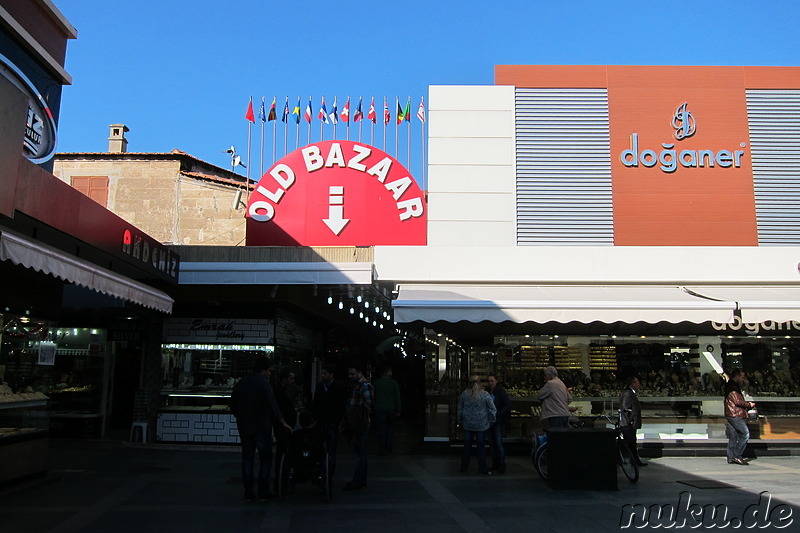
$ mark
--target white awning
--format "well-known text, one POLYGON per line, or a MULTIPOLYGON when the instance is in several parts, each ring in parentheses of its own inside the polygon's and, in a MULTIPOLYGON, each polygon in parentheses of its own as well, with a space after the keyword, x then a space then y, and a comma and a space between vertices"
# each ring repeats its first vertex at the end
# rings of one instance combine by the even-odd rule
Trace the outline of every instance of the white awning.
POLYGON ((760 323, 770 321, 777 322, 800 321, 800 286, 688 286, 687 290, 704 297, 724 301, 734 301, 741 311, 742 323, 760 323))
POLYGON ((0 260, 9 260, 15 264, 36 270, 96 291, 166 313, 171 313, 174 301, 170 296, 163 292, 63 252, 57 249, 4 230, 0 235, 0 260))
POLYGON ((562 286, 430 284, 426 285, 400 285, 398 298, 393 303, 395 320, 400 323, 419 321, 430 323, 438 321, 501 322, 575 322, 631 323, 686 322, 701 323, 711 321, 722 323, 733 323, 735 302, 711 300, 693 295, 678 286, 660 286, 638 285, 616 286, 578 285, 562 286))

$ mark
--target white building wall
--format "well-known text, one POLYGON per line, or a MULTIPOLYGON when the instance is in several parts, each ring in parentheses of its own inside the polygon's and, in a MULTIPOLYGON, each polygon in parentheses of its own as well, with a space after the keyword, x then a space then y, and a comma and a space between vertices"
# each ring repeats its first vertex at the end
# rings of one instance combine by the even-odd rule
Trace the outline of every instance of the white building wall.
POLYGON ((462 245, 467 246, 513 246, 515 242, 515 214, 514 88, 507 86, 430 86, 429 94, 428 242, 431 247, 462 245))
POLYGON ((431 86, 430 91, 429 128, 429 149, 428 246, 378 246, 375 250, 375 263, 378 279, 402 282, 448 282, 615 283, 673 283, 677 284, 724 283, 800 283, 800 247, 633 247, 611 246, 516 246, 515 191, 514 88, 506 86, 431 86))

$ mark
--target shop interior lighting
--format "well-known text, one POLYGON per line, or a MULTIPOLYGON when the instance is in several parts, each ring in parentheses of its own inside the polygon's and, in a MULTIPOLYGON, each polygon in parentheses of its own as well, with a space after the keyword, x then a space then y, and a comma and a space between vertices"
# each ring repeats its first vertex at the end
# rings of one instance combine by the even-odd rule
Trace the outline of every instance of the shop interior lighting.
POLYGON ((222 345, 200 344, 166 344, 161 347, 167 349, 194 350, 204 350, 208 351, 213 350, 217 350, 258 351, 265 351, 269 352, 274 351, 274 345, 222 345))
POLYGON ((342 301, 340 301, 338 305, 339 309, 343 309, 344 307, 344 305, 342 301))
POLYGON ((362 301, 362 296, 359 294, 356 299, 358 303, 361 303, 362 301))
POLYGON ((351 315, 354 314, 354 308, 352 307, 350 307, 349 311, 351 315))
POLYGON ((329 296, 327 300, 327 302, 329 305, 333 303, 333 297, 331 296, 329 296))

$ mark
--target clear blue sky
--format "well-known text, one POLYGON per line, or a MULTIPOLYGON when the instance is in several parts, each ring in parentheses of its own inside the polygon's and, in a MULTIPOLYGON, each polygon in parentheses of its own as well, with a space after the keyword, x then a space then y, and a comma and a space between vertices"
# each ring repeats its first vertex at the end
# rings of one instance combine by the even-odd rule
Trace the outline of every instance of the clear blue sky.
MULTIPOLYGON (((261 97, 277 96, 279 117, 287 95, 293 108, 299 95, 303 106, 313 97, 312 142, 319 139, 318 108, 323 95, 330 113, 334 96, 338 96, 340 110, 349 94, 353 107, 363 94, 365 116, 371 95, 381 109, 384 95, 389 98, 393 118, 395 96, 404 101, 411 95, 413 115, 430 85, 492 85, 495 64, 756 65, 797 66, 800 62, 800 4, 797 0, 677 0, 669 2, 642 0, 417 0, 342 2, 266 0, 138 0, 126 2, 107 0, 53 0, 78 32, 78 39, 68 44, 66 67, 75 81, 63 91, 58 147, 60 152, 107 151, 108 124, 128 124, 129 152, 166 152, 176 148, 228 169, 230 156, 220 152, 232 144, 244 158, 247 145, 247 122, 243 119, 249 97, 253 96, 256 114, 261 97)), ((412 121, 411 172, 420 179, 420 125, 415 115, 412 121)), ((253 129, 251 178, 258 179, 260 128, 258 120, 253 129)), ((267 125, 264 169, 272 164, 272 127, 267 125)), ((406 164, 407 125, 402 125, 399 160, 406 164)), ((394 121, 388 131, 387 151, 394 156, 394 121)), ((379 117, 374 143, 382 149, 382 123, 379 117)), ((301 122, 300 145, 307 142, 307 124, 301 122)), ((290 123, 289 150, 294 149, 295 125, 290 123)), ((282 130, 278 131, 278 159, 283 153, 282 130)), ((343 139, 346 131, 340 122, 336 136, 343 139)), ((331 139, 334 127, 327 125, 324 138, 331 139)), ((364 123, 364 138, 369 142, 369 123, 364 123)), ((356 138, 356 126, 351 124, 351 139, 356 138)))

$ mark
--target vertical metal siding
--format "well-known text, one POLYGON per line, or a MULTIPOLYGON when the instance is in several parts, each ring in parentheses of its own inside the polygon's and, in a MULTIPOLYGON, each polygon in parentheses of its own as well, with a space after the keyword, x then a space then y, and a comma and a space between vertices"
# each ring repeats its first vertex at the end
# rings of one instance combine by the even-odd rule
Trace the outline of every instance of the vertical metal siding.
POLYGON ((800 90, 746 90, 752 161, 759 245, 800 245, 800 90))
POLYGON ((516 89, 515 104, 516 136, 517 245, 613 245, 613 220, 609 124, 607 91, 603 89, 523 89, 516 89))

